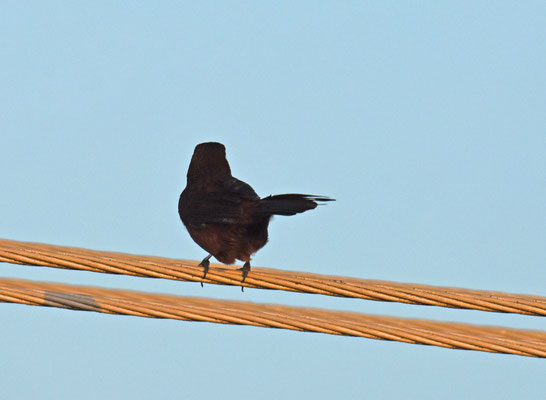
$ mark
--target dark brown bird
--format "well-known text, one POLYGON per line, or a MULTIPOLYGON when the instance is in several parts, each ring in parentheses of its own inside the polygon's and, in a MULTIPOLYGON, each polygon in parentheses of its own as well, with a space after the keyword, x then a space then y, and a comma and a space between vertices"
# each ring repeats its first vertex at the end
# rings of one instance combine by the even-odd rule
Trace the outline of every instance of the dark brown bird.
POLYGON ((328 197, 300 194, 288 194, 269 196, 261 199, 249 185, 233 177, 225 153, 225 147, 222 143, 209 142, 196 145, 187 174, 187 184, 179 199, 178 209, 180 217, 193 240, 210 254, 198 264, 204 268, 203 279, 208 271, 211 255, 224 264, 233 264, 237 259, 243 261, 243 283, 249 271, 251 256, 268 242, 268 225, 272 215, 292 215, 314 209, 318 202, 334 201, 328 197))

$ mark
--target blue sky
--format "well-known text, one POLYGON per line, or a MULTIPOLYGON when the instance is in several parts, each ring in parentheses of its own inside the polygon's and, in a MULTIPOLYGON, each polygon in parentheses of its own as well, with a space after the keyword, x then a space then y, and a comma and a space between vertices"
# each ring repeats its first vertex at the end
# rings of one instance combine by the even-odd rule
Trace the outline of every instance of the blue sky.
MULTIPOLYGON (((252 265, 364 278, 546 295, 546 7, 544 2, 275 2, 120 2, 5 1, 0 14, 0 127, 2 195, 0 199, 0 238, 199 260, 206 254, 189 237, 178 218, 176 207, 194 145, 213 140, 225 143, 233 175, 249 183, 261 195, 295 192, 329 195, 338 202, 292 218, 276 217, 270 225, 270 243, 256 254, 252 265)), ((458 351, 423 346, 266 329, 115 316, 0 303, 2 327, 0 382, 3 399, 60 398, 265 398, 446 398, 542 399, 546 390, 546 362, 522 357, 458 351)), ((224 287, 0 264, 0 276, 266 303, 277 303, 370 313, 546 330, 543 318, 444 309, 286 293, 224 287)))

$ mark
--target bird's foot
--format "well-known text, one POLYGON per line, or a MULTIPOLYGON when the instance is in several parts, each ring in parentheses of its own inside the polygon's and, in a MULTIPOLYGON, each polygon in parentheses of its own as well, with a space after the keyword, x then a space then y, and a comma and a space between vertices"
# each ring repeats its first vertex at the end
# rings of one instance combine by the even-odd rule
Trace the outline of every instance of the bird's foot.
MULTIPOLYGON (((203 279, 205 278, 208 272, 210 263, 209 260, 210 259, 212 255, 210 254, 202 260, 198 265, 199 267, 203 267, 204 271, 202 278, 203 279)), ((203 287, 203 282, 201 282, 201 286, 203 287)))
MULTIPOLYGON (((247 276, 251 268, 249 260, 248 262, 247 260, 241 269, 242 271, 242 283, 244 283, 247 276)), ((244 287, 242 285, 241 287, 242 291, 244 291, 244 287)))

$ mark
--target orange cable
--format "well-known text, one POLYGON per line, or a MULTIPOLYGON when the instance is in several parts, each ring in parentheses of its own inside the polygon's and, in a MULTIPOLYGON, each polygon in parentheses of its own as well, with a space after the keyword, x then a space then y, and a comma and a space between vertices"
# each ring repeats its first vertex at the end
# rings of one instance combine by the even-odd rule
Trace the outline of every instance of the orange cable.
POLYGON ((439 322, 380 316, 374 316, 355 313, 272 305, 262 305, 244 302, 185 297, 120 290, 77 286, 10 279, 0 279, 0 302, 19 303, 30 305, 47 306, 78 310, 156 318, 166 318, 190 321, 197 321, 276 328, 308 332, 313 332, 387 340, 457 349, 461 349, 546 358, 546 332, 520 330, 496 327, 483 327, 466 324, 439 322))
POLYGON ((335 277, 308 273, 285 271, 253 267, 244 283, 241 283, 241 272, 235 269, 212 263, 205 279, 202 279, 203 270, 196 261, 179 260, 148 256, 141 256, 68 247, 13 241, 0 239, 0 262, 42 266, 118 274, 228 285, 234 285, 264 289, 271 289, 373 300, 477 310, 496 312, 515 313, 538 316, 546 316, 546 297, 510 294, 497 292, 399 283, 343 277, 335 277))

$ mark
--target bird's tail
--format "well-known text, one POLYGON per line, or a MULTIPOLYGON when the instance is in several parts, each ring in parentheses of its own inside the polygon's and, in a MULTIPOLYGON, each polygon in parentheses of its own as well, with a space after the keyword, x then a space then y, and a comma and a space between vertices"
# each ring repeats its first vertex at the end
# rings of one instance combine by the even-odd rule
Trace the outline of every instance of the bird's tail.
POLYGON ((268 196, 260 200, 260 211, 266 214, 273 215, 283 215, 288 216, 304 212, 308 210, 316 208, 317 205, 322 202, 334 201, 334 199, 322 196, 299 194, 283 194, 281 195, 268 196))

